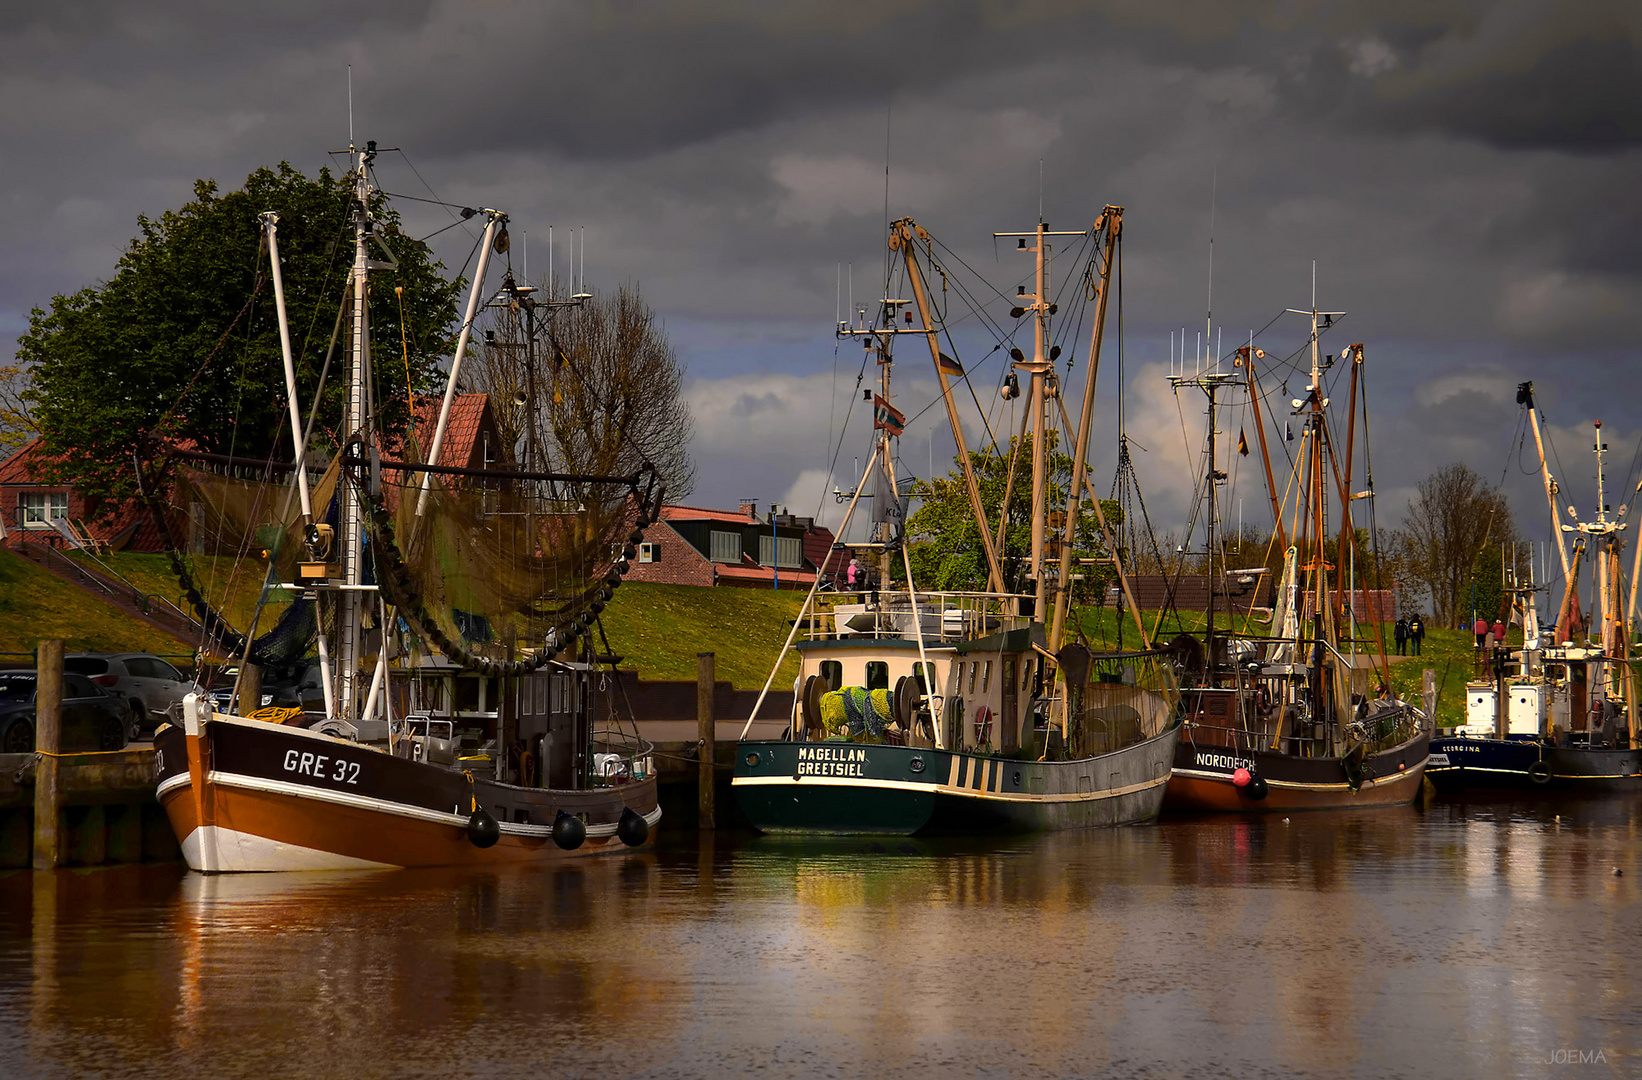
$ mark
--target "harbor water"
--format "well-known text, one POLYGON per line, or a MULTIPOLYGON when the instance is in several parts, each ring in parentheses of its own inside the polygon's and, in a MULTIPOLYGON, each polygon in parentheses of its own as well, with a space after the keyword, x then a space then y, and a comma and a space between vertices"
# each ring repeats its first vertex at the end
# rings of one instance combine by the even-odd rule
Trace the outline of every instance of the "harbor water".
POLYGON ((0 1077, 506 1076, 1381 1077, 1633 1076, 1642 1074, 1642 798, 1552 802, 1487 801, 1270 818, 1208 818, 987 843, 849 839, 813 843, 736 833, 673 835, 655 852, 520 871, 204 876, 168 864, 0 877, 0 1077))

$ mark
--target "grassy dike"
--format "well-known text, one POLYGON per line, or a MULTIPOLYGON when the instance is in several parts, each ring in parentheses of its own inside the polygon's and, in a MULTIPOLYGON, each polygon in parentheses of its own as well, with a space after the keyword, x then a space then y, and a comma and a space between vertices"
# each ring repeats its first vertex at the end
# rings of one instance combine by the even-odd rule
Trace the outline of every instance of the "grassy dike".
MULTIPOLYGON (((714 651, 718 676, 745 690, 762 686, 803 601, 803 592, 683 586, 630 582, 619 588, 602 617, 611 648, 623 658, 622 665, 650 679, 695 679, 697 652, 714 651)), ((0 548, 0 653, 31 654, 40 639, 61 637, 70 651, 141 651, 173 655, 188 652, 187 648, 9 552, 0 548)), ((1411 657, 1391 665, 1393 683, 1402 696, 1418 698, 1425 667, 1436 670, 1439 688, 1437 724, 1450 727, 1463 722, 1465 684, 1474 672, 1474 638, 1464 631, 1429 628, 1422 657, 1411 657)), ((234 579, 227 611, 237 626, 247 621, 261 583, 262 564, 244 564, 236 572, 230 561, 194 558, 195 571, 202 587, 234 579)), ((164 555, 117 553, 106 561, 142 590, 177 600, 178 588, 164 555)), ((1083 610, 1079 619, 1084 635, 1097 646, 1135 648, 1139 640, 1128 617, 1108 608, 1083 610)), ((1202 630, 1205 619, 1199 612, 1165 619, 1155 635, 1162 642, 1182 630, 1202 630)), ((789 688, 799 668, 796 656, 789 653, 773 686, 789 688)), ((1270 631, 1267 625, 1237 618, 1232 630, 1256 634, 1270 631)), ((1373 651, 1373 631, 1365 626, 1360 651, 1373 651)), ((0 662, 26 660, 26 655, 0 656, 0 662)), ((1383 628, 1388 650, 1391 646, 1391 627, 1383 628)), ((1149 633, 1157 614, 1145 613, 1149 633)), ((274 608, 264 618, 278 618, 274 608)))

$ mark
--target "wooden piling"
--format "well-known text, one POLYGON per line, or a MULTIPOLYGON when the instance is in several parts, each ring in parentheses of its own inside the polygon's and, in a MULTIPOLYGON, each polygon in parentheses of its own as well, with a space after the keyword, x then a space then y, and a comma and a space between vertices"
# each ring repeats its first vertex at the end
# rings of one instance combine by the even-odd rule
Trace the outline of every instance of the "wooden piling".
POLYGON ((698 653, 697 690, 698 752, 698 827, 703 830, 716 830, 715 797, 716 738, 714 708, 715 668, 715 654, 711 652, 698 653))
POLYGON ((1435 712, 1437 691, 1436 682, 1436 674, 1434 669, 1426 668, 1423 672, 1422 697, 1423 708, 1429 719, 1428 726, 1434 728, 1436 724, 1436 716, 1435 712))
POLYGON ((238 681, 237 700, 234 705, 239 716, 248 716, 261 708, 263 669, 258 665, 246 662, 242 665, 238 681))
POLYGON ((40 753, 35 776, 33 865, 36 870, 54 870, 62 864, 64 847, 62 834, 61 789, 59 778, 59 755, 61 751, 61 700, 63 684, 64 643, 60 640, 40 641, 38 648, 35 712, 35 750, 40 753))

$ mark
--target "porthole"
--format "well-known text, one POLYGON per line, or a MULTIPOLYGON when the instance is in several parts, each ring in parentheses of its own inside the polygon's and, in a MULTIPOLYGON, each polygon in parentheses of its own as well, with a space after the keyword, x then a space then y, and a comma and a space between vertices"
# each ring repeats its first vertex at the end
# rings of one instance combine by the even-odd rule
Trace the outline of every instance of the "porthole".
POLYGON ((909 766, 910 771, 916 774, 924 771, 925 765, 924 760, 920 757, 915 757, 910 759, 909 766))
POLYGON ((759 756, 755 751, 746 755, 745 761, 748 766, 757 766, 760 760, 759 756))

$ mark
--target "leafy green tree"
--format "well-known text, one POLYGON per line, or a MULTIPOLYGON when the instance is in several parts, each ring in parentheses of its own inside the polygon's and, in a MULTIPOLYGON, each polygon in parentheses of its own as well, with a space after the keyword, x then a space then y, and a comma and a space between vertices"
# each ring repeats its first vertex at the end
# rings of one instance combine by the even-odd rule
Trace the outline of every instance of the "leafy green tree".
MULTIPOLYGON (((908 555, 919 584, 943 590, 983 590, 988 583, 985 556, 961 471, 955 469, 947 477, 916 485, 913 494, 922 504, 907 520, 908 555)), ((1007 592, 1027 592, 1031 547, 1031 502, 1030 445, 1028 441, 1015 456, 1015 474, 999 556, 1007 592)), ((1002 456, 980 451, 970 452, 971 463, 996 537, 997 510, 1003 503, 1015 440, 1002 456)), ((1072 469, 1072 456, 1058 451, 1050 442, 1047 483, 1051 525, 1063 518, 1072 469)), ((1106 555, 1094 509, 1086 501, 1081 504, 1073 558, 1088 559, 1106 555)), ((1115 573, 1109 563, 1098 563, 1077 568, 1083 578, 1073 594, 1076 600, 1101 604, 1115 573)), ((1100 501, 1108 523, 1114 530, 1122 523, 1121 506, 1113 500, 1100 501)), ((1057 529, 1049 529, 1045 557, 1058 560, 1057 529)))
MULTIPOLYGON (((285 164, 252 172, 241 189, 223 195, 214 180, 197 181, 192 202, 153 221, 145 216, 110 280, 52 300, 47 310, 35 309, 17 352, 30 384, 23 397, 31 424, 42 434, 50 480, 71 483, 91 500, 94 516, 134 493, 133 454, 147 458, 166 443, 191 443, 200 450, 256 458, 291 455, 282 361, 259 213, 276 210, 283 279, 303 411, 312 401, 353 260, 353 188, 350 178, 323 170, 313 180, 285 164)), ((398 232, 398 216, 389 206, 372 206, 378 236, 399 262, 397 269, 373 273, 368 304, 375 359, 373 393, 381 428, 402 431, 409 412, 407 389, 421 393, 439 383, 437 358, 449 350, 461 281, 446 281, 426 246, 398 232)), ((321 451, 340 434, 348 358, 340 339, 320 405, 316 437, 321 451)))

